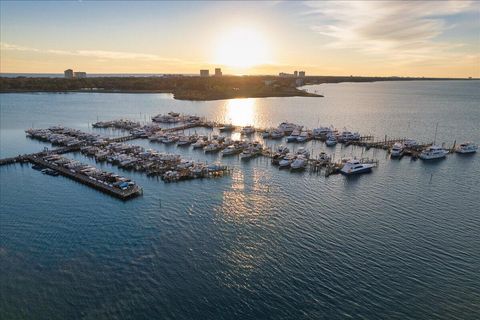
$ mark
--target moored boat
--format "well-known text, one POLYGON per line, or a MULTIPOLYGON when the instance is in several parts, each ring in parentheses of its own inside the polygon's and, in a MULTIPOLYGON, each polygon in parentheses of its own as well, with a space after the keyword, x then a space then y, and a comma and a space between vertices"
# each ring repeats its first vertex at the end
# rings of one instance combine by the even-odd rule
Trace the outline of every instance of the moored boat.
POLYGON ((479 147, 475 144, 471 142, 465 142, 456 147, 455 150, 458 153, 462 154, 473 153, 477 152, 478 148, 479 147))
POLYGON ((347 161, 341 169, 340 172, 345 175, 351 175, 363 173, 370 172, 371 170, 374 166, 373 164, 366 163, 362 163, 358 160, 356 159, 352 159, 347 161))

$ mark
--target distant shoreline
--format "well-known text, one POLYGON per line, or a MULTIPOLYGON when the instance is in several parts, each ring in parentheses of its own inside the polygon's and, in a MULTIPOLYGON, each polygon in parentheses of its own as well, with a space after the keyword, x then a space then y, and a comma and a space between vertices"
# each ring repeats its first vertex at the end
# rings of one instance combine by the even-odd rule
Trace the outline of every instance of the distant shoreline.
POLYGON ((294 97, 323 97, 323 95, 311 93, 297 88, 307 85, 325 84, 330 83, 391 81, 412 81, 477 80, 475 79, 443 78, 408 78, 386 77, 357 77, 313 76, 302 78, 267 76, 229 76, 204 78, 200 77, 182 77, 173 76, 169 77, 96 77, 80 79, 48 78, 30 78, 26 77, 10 78, 0 78, 0 93, 126 93, 131 94, 172 93, 175 100, 208 101, 243 98, 294 97))

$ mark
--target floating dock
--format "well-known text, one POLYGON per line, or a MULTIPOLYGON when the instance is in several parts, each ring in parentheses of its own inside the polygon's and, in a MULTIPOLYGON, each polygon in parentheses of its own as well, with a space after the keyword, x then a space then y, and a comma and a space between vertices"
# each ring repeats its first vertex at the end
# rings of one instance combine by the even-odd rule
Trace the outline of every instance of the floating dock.
POLYGON ((52 163, 45 161, 36 155, 30 155, 26 157, 32 164, 36 164, 43 167, 51 169, 66 177, 81 183, 105 193, 115 197, 123 200, 127 200, 133 198, 142 194, 143 192, 142 188, 137 185, 132 186, 130 189, 124 190, 115 187, 111 187, 100 182, 88 178, 88 176, 77 173, 63 167, 54 165, 52 163))

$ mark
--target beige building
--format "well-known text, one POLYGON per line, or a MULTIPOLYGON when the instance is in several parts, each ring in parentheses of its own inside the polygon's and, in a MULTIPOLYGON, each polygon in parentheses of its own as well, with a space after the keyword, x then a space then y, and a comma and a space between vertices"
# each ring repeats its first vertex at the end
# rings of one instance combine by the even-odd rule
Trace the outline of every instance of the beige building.
POLYGON ((200 76, 203 77, 209 77, 209 70, 207 69, 203 69, 201 70, 200 71, 200 76))

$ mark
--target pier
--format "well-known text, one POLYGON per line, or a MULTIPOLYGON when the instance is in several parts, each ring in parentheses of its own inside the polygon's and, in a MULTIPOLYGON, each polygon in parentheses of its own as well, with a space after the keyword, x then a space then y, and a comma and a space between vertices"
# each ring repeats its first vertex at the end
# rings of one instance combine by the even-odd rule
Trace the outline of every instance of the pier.
POLYGON ((126 200, 137 196, 142 194, 143 192, 142 188, 137 185, 135 185, 130 188, 126 190, 110 186, 102 182, 91 179, 87 176, 54 164, 44 160, 37 155, 29 155, 25 157, 32 163, 53 170, 66 177, 86 185, 102 192, 123 200, 126 200))

